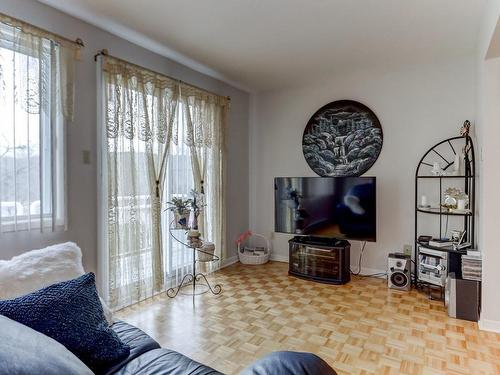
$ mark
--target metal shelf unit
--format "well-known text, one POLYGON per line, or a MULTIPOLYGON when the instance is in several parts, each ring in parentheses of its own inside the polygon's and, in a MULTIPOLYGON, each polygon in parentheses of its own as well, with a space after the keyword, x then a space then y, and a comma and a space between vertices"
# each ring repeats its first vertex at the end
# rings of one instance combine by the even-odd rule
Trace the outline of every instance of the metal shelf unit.
POLYGON ((472 138, 468 136, 459 136, 446 139, 436 144, 425 153, 418 163, 415 174, 415 246, 414 250, 415 264, 415 284, 427 283, 419 279, 419 251, 420 247, 433 250, 448 252, 448 266, 455 269, 448 269, 447 272, 455 272, 461 276, 461 255, 466 254, 466 249, 455 251, 451 247, 443 248, 435 247, 419 241, 418 237, 427 233, 419 233, 419 223, 422 218, 428 215, 437 215, 439 219, 439 238, 446 236, 446 229, 443 234, 443 221, 452 216, 463 217, 463 228, 466 232, 466 242, 471 243, 470 248, 475 248, 475 204, 476 200, 475 193, 475 158, 472 138), (469 212, 451 212, 443 207, 443 185, 448 181, 454 181, 463 180, 464 191, 469 197, 469 212), (419 187, 423 181, 434 181, 428 184, 436 184, 435 189, 439 189, 439 207, 431 208, 419 206, 419 187), (457 154, 463 156, 463 171, 458 175, 446 175, 442 176, 430 175, 434 162, 444 163, 443 171, 448 172, 454 164, 454 159, 457 154))

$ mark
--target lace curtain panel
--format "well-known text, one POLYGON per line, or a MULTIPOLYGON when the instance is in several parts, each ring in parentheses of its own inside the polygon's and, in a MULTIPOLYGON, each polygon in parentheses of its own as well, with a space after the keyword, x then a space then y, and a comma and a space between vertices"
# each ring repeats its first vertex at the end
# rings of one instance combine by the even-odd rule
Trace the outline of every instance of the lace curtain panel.
MULTIPOLYGON (((177 284, 185 274, 191 271, 192 253, 169 237, 168 230, 172 216, 166 203, 174 197, 188 198, 191 190, 200 186, 201 173, 194 172, 193 152, 204 154, 199 163, 206 169, 207 182, 220 174, 223 137, 217 134, 225 129, 221 125, 226 107, 210 106, 217 114, 204 117, 204 127, 209 130, 201 134, 194 129, 199 129, 198 118, 190 119, 187 108, 193 108, 194 103, 183 96, 183 89, 178 81, 169 78, 110 57, 101 57, 104 81, 104 107, 107 141, 108 230, 109 298, 110 305, 116 309, 142 300, 177 284), (195 146, 193 141, 204 144, 195 146), (212 173, 213 168, 219 171, 212 173)), ((218 249, 223 247, 220 231, 224 224, 211 224, 211 219, 222 212, 223 198, 219 196, 224 187, 213 187, 207 183, 206 193, 207 198, 204 237, 219 244, 218 249)))
MULTIPOLYGON (((19 20, 0 13, 0 42, 2 47, 9 49, 18 53, 25 53, 36 59, 38 54, 42 53, 39 47, 47 42, 53 43, 53 60, 50 66, 54 79, 57 84, 57 88, 54 93, 58 101, 58 106, 54 108, 60 112, 66 122, 72 122, 74 117, 75 78, 76 66, 76 61, 80 59, 80 54, 83 44, 79 38, 77 43, 69 40, 55 34, 19 20)), ((49 82, 48 77, 44 74, 45 83, 49 82)), ((48 94, 47 90, 41 93, 48 94)), ((43 71, 45 74, 49 71, 43 71)), ((43 87, 47 88, 46 84, 43 87)))
POLYGON ((0 123, 0 232, 10 231, 31 230, 52 231, 66 228, 65 179, 65 161, 64 122, 71 121, 73 116, 75 56, 80 48, 77 44, 62 40, 50 33, 4 15, 0 15, 0 112, 2 119, 0 123))
MULTIPOLYGON (((183 105, 183 114, 187 131, 186 143, 190 149, 191 165, 196 190, 204 192, 207 205, 199 220, 201 235, 215 244, 216 254, 223 260, 226 256, 225 251, 226 247, 225 240, 226 227, 225 210, 225 162, 226 158, 225 137, 227 120, 226 116, 229 103, 226 98, 203 94, 189 88, 181 88, 181 98, 183 105)), ((205 265, 209 272, 220 267, 214 262, 205 265)))

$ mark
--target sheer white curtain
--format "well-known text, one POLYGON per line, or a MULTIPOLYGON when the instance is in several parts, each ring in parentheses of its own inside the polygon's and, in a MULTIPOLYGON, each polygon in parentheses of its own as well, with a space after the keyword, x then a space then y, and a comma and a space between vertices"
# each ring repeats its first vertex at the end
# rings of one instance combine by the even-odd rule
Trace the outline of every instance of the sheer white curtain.
MULTIPOLYGON (((104 110, 106 133, 105 160, 106 164, 107 208, 107 255, 110 305, 115 309, 137 302, 178 284, 186 273, 192 272, 193 251, 173 240, 169 233, 169 227, 173 214, 169 211, 167 202, 174 197, 188 199, 193 189, 200 191, 203 185, 207 205, 201 224, 204 239, 215 243, 219 255, 224 247, 225 230, 224 179, 224 135, 228 99, 212 94, 206 94, 197 89, 182 85, 177 81, 109 56, 103 56, 101 61, 104 85, 104 110)), ((208 271, 215 270, 219 266, 214 263, 208 271)), ((182 239, 184 233, 175 233, 182 239)))
POLYGON ((177 106, 178 88, 175 81, 111 58, 104 57, 102 62, 104 82, 104 110, 107 133, 108 238, 109 290, 110 305, 115 308, 132 304, 148 297, 164 289, 164 279, 161 228, 161 206, 165 176, 164 167, 168 153, 177 106))
POLYGON ((63 123, 72 121, 73 117, 75 59, 78 53, 79 45, 62 39, 50 33, 4 15, 0 15, 0 114, 2 119, 0 123, 0 232, 38 229, 52 231, 66 228, 65 181, 65 141, 63 123))
MULTIPOLYGON (((223 259, 226 255, 225 233, 226 235, 225 188, 226 184, 225 177, 225 171, 226 151, 225 138, 227 122, 227 115, 230 103, 228 98, 204 92, 192 87, 181 87, 181 97, 187 134, 186 143, 190 148, 192 170, 194 179, 194 184, 197 191, 202 191, 205 195, 206 208, 200 217, 200 231, 204 239, 214 243, 216 248, 216 253, 223 259)), ((214 261, 208 271, 220 267, 214 261)))
MULTIPOLYGON (((187 86, 181 86, 179 108, 167 165, 167 179, 164 187, 168 202, 174 197, 190 198, 192 189, 199 192, 203 191, 206 205, 199 218, 199 229, 204 240, 215 244, 217 256, 224 258, 225 254, 225 205, 224 201, 225 181, 225 133, 227 112, 229 105, 228 98, 202 92, 198 89, 187 86)), ((174 287, 180 283, 185 274, 192 272, 192 251, 171 238, 168 232, 168 225, 172 219, 172 213, 164 211, 165 220, 163 221, 164 253, 166 264, 167 287, 174 287)), ((210 272, 217 270, 220 266, 219 262, 199 263, 197 271, 210 272)))
MULTIPOLYGON (((176 126, 174 132, 174 137, 167 160, 166 177, 164 187, 165 201, 172 201, 173 197, 187 199, 191 197, 191 191, 195 188, 192 168, 191 163, 190 149, 186 143, 187 135, 186 123, 183 118, 184 112, 184 105, 179 103, 176 126)), ((167 210, 168 206, 164 204, 162 213, 163 217, 162 224, 162 235, 164 240, 163 253, 165 261, 166 288, 174 287, 178 285, 186 273, 192 273, 192 251, 181 244, 171 237, 169 233, 169 228, 170 224, 173 219, 173 213, 167 210)), ((176 231, 175 235, 182 239, 185 235, 180 231, 176 231)))

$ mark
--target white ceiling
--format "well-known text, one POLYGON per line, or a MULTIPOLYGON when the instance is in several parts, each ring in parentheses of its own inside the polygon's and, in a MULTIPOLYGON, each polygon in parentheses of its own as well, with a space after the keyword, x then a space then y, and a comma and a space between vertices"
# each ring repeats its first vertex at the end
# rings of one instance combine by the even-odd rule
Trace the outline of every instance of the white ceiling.
POLYGON ((475 52, 481 15, 485 0, 140 0, 38 0, 64 11, 215 77, 257 91, 276 89, 319 79, 324 75, 343 73, 349 70, 376 67, 396 68, 400 65, 454 58, 475 52))

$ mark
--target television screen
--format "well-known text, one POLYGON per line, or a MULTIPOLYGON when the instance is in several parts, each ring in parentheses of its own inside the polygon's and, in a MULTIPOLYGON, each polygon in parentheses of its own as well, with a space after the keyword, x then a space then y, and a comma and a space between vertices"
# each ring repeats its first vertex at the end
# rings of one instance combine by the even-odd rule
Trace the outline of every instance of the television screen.
POLYGON ((376 177, 277 177, 275 181, 275 232, 327 237, 365 241, 376 241, 376 177))

